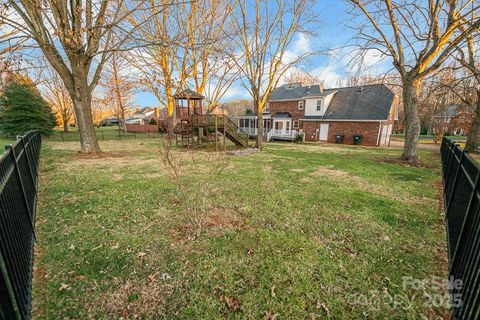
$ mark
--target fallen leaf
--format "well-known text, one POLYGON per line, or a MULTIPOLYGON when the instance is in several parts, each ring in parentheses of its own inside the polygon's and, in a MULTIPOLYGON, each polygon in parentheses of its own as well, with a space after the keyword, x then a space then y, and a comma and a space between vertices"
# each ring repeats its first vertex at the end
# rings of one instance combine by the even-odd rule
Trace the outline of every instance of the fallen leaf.
POLYGON ((64 283, 62 283, 59 289, 59 291, 69 290, 70 288, 70 286, 64 283))
POLYGON ((390 241, 391 240, 389 236, 384 236, 383 239, 385 241, 390 241))
POLYGON ((226 295, 221 295, 220 298, 221 301, 225 302, 227 306, 230 311, 236 311, 240 309, 240 304, 239 300, 234 297, 224 296, 226 295))
POLYGON ((330 316, 330 312, 328 307, 327 307, 325 303, 317 303, 317 308, 319 309, 321 308, 325 313, 328 318, 330 316))
POLYGON ((148 254, 145 252, 140 252, 138 253, 137 253, 136 257, 138 258, 142 258, 148 254))
POLYGON ((150 274, 148 277, 149 281, 151 282, 155 282, 156 280, 156 274, 150 274))
POLYGON ((76 275, 78 276, 75 276, 74 280, 77 282, 82 280, 85 279, 85 276, 81 275, 76 275))
POLYGON ((274 286, 276 285, 272 286, 270 292, 271 290, 271 294, 272 298, 275 298, 276 297, 275 290, 276 286, 274 286))
POLYGON ((269 320, 275 320, 279 314, 275 314, 270 311, 265 311, 264 315, 264 319, 269 320))

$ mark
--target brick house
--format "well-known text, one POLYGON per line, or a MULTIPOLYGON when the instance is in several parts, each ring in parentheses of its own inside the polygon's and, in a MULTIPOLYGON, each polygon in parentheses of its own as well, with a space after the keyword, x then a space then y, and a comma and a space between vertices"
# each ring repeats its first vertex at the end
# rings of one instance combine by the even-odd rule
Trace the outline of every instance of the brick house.
POLYGON ((462 108, 456 105, 451 105, 443 112, 441 112, 433 116, 432 127, 433 134, 442 135, 445 133, 452 135, 468 135, 469 129, 473 122, 474 115, 471 111, 466 108, 462 108))
MULTIPOLYGON (((287 140, 292 140, 296 133, 303 132, 306 141, 320 141, 332 143, 336 142, 336 135, 344 136, 343 143, 353 144, 353 135, 362 135, 361 144, 371 146, 388 145, 394 122, 398 117, 398 97, 387 86, 380 84, 329 89, 324 89, 321 85, 303 86, 299 83, 284 85, 275 89, 270 96, 268 106, 263 114, 264 120, 265 134, 268 141, 276 139, 287 140)), ((238 117, 238 126, 253 137, 257 134, 257 115, 245 115, 238 117)))

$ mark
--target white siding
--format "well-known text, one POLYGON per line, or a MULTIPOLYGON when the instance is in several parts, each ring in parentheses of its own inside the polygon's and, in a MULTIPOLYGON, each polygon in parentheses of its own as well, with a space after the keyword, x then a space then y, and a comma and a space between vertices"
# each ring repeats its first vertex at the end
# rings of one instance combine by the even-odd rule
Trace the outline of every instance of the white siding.
POLYGON ((319 100, 324 100, 322 99, 324 98, 319 98, 317 99, 306 99, 305 112, 305 116, 322 116, 324 112, 324 106, 323 101, 322 102, 322 110, 318 111, 317 110, 317 101, 319 100))
POLYGON ((335 93, 335 92, 323 97, 307 99, 306 98, 305 109, 305 116, 323 116, 325 113, 335 93), (317 103, 318 99, 322 101, 322 106, 320 111, 317 111, 317 103))

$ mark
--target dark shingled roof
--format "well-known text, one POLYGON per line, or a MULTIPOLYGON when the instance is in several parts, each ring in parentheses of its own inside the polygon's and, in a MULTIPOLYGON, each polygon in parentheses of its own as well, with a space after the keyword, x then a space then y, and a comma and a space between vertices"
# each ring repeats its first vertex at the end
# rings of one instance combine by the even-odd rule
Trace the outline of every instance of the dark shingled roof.
POLYGON ((272 117, 272 118, 277 119, 291 119, 292 117, 292 115, 288 112, 279 112, 275 113, 272 117))
POLYGON ((174 95, 175 100, 176 99, 183 99, 200 100, 205 98, 204 96, 190 89, 186 89, 174 95))
POLYGON ((336 90, 329 89, 325 89, 322 93, 319 85, 303 86, 299 83, 295 83, 293 84, 286 84, 281 86, 274 89, 270 95, 269 101, 280 100, 295 100, 303 98, 307 96, 325 96, 331 93, 336 90))
POLYGON ((319 85, 303 87, 299 84, 288 85, 288 84, 275 89, 270 96, 270 101, 277 100, 299 100, 303 98, 308 98, 308 96, 324 96, 335 93, 324 116, 304 116, 303 119, 359 120, 386 120, 394 101, 395 95, 393 91, 383 84, 378 84, 350 87, 325 89, 321 93, 319 85))
POLYGON ((337 91, 324 115, 323 119, 352 120, 387 120, 390 110, 395 98, 395 93, 383 84, 377 84, 375 85, 369 85, 354 87, 338 88, 333 90, 337 91))

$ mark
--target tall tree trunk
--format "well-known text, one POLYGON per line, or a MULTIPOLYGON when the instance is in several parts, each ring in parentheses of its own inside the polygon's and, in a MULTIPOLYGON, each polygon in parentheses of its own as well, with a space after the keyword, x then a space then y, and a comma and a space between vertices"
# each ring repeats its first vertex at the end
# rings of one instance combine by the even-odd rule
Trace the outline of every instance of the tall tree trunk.
POLYGON ((63 131, 64 133, 68 133, 69 129, 68 128, 69 124, 68 123, 68 117, 64 115, 62 118, 63 126, 63 131))
POLYGON ((127 134, 127 129, 125 121, 125 109, 126 108, 122 107, 121 112, 121 118, 123 130, 124 133, 127 134))
POLYGON ((87 76, 84 69, 80 67, 73 70, 74 78, 74 88, 70 88, 73 104, 76 116, 76 120, 80 135, 81 153, 100 153, 101 151, 97 139, 93 123, 91 103, 91 93, 89 89, 87 76))
POLYGON ((480 147, 480 90, 478 90, 477 93, 476 109, 475 112, 474 120, 469 130, 468 137, 466 142, 465 149, 466 151, 471 152, 478 150, 480 147))
POLYGON ((173 121, 173 115, 167 115, 166 124, 167 122, 167 136, 170 138, 172 138, 174 134, 173 121))
POLYGON ((263 138, 264 134, 263 113, 263 107, 259 101, 257 101, 256 103, 255 101, 255 106, 257 114, 257 125, 258 129, 257 134, 256 145, 255 147, 260 150, 263 150, 263 138))
MULTIPOLYGON (((174 133, 173 119, 175 108, 175 103, 173 97, 172 91, 171 89, 167 89, 166 91, 167 95, 167 107, 166 105, 167 113, 167 133, 169 137, 173 137, 174 133)), ((178 114, 177 117, 179 116, 178 114)))
POLYGON ((401 156, 403 160, 415 162, 419 160, 417 153, 421 126, 418 114, 418 93, 420 82, 419 80, 403 79, 403 96, 404 112, 405 134, 405 139, 403 152, 401 156))
POLYGON ((122 129, 125 134, 127 133, 125 122, 124 123, 125 118, 125 114, 122 93, 121 95, 120 80, 118 74, 118 68, 117 61, 115 55, 113 55, 112 58, 113 73, 115 86, 115 91, 117 98, 117 118, 119 129, 120 130, 122 129))

